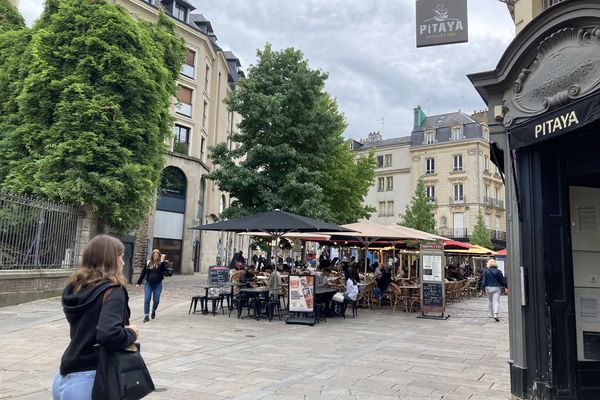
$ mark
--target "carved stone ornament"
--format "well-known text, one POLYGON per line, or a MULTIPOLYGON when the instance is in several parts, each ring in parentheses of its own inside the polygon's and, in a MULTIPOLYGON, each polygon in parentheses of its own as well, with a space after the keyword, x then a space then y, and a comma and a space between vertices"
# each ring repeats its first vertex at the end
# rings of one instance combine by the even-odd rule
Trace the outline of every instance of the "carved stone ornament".
POLYGON ((504 126, 509 127, 518 119, 529 118, 561 106, 597 90, 600 86, 600 28, 589 29, 565 28, 554 33, 542 41, 538 48, 538 55, 528 68, 524 68, 519 75, 512 88, 505 93, 504 100, 504 126))

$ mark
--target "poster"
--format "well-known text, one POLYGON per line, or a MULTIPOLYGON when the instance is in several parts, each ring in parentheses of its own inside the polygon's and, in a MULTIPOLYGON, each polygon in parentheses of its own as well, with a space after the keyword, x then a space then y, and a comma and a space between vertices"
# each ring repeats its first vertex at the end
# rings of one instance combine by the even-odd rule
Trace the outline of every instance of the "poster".
POLYGON ((433 282, 442 282, 443 278, 442 269, 442 257, 435 255, 425 255, 424 253, 423 257, 423 280, 433 282))
POLYGON ((315 276, 313 275, 305 275, 301 276, 295 275, 289 275, 289 312, 314 312, 314 306, 315 276))

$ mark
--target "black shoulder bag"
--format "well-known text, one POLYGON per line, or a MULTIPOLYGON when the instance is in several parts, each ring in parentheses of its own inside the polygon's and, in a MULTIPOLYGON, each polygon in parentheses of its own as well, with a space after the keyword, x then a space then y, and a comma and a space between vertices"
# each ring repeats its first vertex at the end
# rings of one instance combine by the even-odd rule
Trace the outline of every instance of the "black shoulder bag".
MULTIPOLYGON (((135 343, 124 349, 116 351, 108 351, 105 347, 100 344, 96 344, 97 368, 92 393, 92 400, 137 400, 142 398, 154 391, 155 387, 145 363, 140 353, 140 347, 139 343, 135 343)), ((103 302, 105 301, 111 289, 108 289, 103 296, 103 302)))

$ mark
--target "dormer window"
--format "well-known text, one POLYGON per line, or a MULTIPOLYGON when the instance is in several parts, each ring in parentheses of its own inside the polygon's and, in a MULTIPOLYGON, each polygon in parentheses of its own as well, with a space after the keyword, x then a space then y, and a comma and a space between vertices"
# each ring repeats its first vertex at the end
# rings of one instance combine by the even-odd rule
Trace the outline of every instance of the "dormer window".
POLYGON ((426 131, 424 137, 424 143, 427 144, 433 144, 435 141, 435 136, 433 131, 426 131))
POLYGON ((173 9, 173 17, 174 17, 179 20, 185 22, 187 22, 187 8, 181 5, 180 5, 176 2, 174 2, 173 9))
POLYGON ((458 140, 462 139, 462 131, 461 127, 453 127, 452 130, 452 140, 458 140))

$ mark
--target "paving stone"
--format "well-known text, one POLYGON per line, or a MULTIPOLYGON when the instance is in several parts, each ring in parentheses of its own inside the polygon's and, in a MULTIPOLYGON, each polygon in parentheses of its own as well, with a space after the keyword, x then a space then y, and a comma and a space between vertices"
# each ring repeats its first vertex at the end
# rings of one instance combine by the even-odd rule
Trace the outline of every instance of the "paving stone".
MULTIPOLYGON (((487 300, 478 298, 448 305, 448 312, 453 316, 445 321, 416 319, 415 315, 392 310, 388 308, 360 309, 358 318, 333 318, 312 327, 262 320, 229 318, 228 313, 215 315, 187 314, 190 296, 199 290, 191 285, 201 285, 206 277, 198 274, 193 276, 178 276, 165 280, 157 319, 142 324, 143 291, 130 289, 132 323, 140 326, 142 351, 158 389, 147 399, 240 400, 314 400, 461 400, 510 399, 507 314, 501 314, 501 324, 487 318, 487 300)), ((0 399, 51 399, 50 389, 62 354, 68 343, 68 329, 59 298, 0 308, 0 347, 4 350, 0 357, 0 399)), ((501 309, 506 310, 506 299, 503 295, 501 309)))

